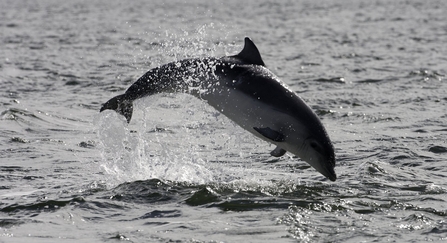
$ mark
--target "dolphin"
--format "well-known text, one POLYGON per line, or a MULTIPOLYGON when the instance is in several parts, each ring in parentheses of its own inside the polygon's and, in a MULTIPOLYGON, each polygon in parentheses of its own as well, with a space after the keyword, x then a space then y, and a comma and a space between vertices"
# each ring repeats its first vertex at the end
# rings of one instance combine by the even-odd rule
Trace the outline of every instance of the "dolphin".
POLYGON ((336 181, 334 148, 326 131, 319 118, 303 100, 265 66, 257 46, 246 36, 243 50, 237 55, 220 57, 194 58, 176 61, 151 69, 130 86, 125 93, 112 98, 101 107, 100 112, 109 109, 114 110, 125 117, 129 124, 133 110, 133 101, 147 96, 165 92, 181 92, 190 94, 205 101, 237 124, 257 137, 277 146, 270 154, 276 157, 283 156, 287 151, 297 156, 309 164, 323 175, 332 181, 336 181))

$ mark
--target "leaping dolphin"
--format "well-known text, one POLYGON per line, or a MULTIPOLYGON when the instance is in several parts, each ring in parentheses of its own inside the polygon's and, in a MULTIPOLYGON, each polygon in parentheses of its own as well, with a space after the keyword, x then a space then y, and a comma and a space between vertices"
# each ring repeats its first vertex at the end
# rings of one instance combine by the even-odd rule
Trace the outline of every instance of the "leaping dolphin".
POLYGON ((188 93, 205 101, 246 130, 258 137, 277 146, 270 154, 276 157, 280 157, 288 151, 305 161, 326 177, 332 181, 336 181, 335 166, 335 155, 333 146, 327 133, 320 120, 305 102, 284 83, 266 67, 256 46, 247 36, 243 50, 237 55, 218 58, 198 58, 188 59, 172 62, 150 70, 129 87, 126 92, 111 99, 102 106, 100 112, 109 109, 114 110, 126 118, 130 122, 133 110, 132 102, 137 99, 164 92, 181 92, 188 93))

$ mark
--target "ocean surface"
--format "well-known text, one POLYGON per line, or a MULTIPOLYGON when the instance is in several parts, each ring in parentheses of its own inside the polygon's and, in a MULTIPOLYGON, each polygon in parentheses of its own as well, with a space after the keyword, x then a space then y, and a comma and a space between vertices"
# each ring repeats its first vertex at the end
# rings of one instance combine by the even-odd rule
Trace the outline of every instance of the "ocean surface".
POLYGON ((447 0, 371 1, 367 0, 337 1, 310 0, 296 1, 129 1, 107 0, 90 1, 22 0, 1 0, 0 6, 0 242, 368 242, 404 242, 447 241, 447 0), (336 152, 337 182, 330 182, 303 161, 289 154, 280 158, 269 156, 273 146, 251 135, 204 102, 185 94, 160 94, 135 101, 134 116, 129 125, 122 117, 111 111, 98 113, 102 104, 114 96, 122 93, 147 70, 172 61, 193 57, 234 55, 241 50, 245 36, 250 37, 258 47, 267 66, 305 100, 321 119, 333 141, 336 152))

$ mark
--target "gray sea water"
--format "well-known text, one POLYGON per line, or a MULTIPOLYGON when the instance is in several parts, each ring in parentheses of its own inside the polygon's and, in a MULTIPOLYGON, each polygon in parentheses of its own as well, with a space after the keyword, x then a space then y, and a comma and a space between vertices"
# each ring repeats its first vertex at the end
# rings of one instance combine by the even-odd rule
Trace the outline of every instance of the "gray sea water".
POLYGON ((325 1, 321 0, 285 1, 108 1, 1 0, 0 9, 0 242, 376 242, 447 241, 447 83, 447 2, 442 0, 424 1, 325 1), (256 138, 201 101, 184 94, 157 95, 137 101, 132 122, 128 126, 123 118, 113 112, 98 113, 102 103, 121 93, 149 69, 171 61, 192 57, 234 55, 242 49, 244 36, 249 36, 257 45, 267 66, 305 100, 319 115, 335 146, 337 181, 331 183, 303 161, 289 155, 276 159, 268 154, 274 147, 256 138))

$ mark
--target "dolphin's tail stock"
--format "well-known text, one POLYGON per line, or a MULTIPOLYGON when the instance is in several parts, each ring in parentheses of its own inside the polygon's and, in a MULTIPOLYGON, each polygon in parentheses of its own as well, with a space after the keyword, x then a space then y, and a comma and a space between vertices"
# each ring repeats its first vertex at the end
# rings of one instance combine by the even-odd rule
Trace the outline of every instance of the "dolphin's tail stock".
POLYGON ((126 99, 125 94, 121 95, 119 95, 115 97, 114 97, 108 101, 101 107, 100 112, 101 112, 108 109, 113 110, 122 115, 126 118, 127 122, 129 123, 131 119, 133 111, 133 107, 132 100, 126 99))

